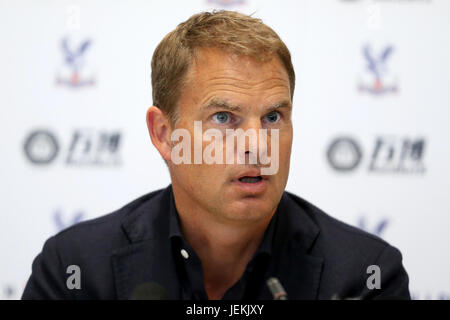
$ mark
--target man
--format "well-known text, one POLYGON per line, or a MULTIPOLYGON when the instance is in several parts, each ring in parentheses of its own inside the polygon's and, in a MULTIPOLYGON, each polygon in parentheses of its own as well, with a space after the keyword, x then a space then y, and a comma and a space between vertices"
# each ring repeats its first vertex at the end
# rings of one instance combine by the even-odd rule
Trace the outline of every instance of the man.
POLYGON ((274 31, 257 19, 233 12, 221 11, 194 15, 165 37, 155 51, 152 61, 153 106, 147 111, 147 124, 152 142, 167 164, 173 184, 165 189, 149 193, 109 215, 76 225, 49 239, 33 264, 33 270, 23 295, 24 299, 129 299, 145 283, 158 284, 170 299, 271 299, 273 295, 266 283, 269 278, 276 278, 291 299, 374 298, 392 297, 409 298, 408 277, 402 265, 401 253, 381 239, 339 222, 301 198, 284 191, 288 177, 293 132, 291 118, 295 76, 288 49, 274 31), (260 135, 247 134, 236 146, 229 147, 231 142, 240 138, 237 132, 256 132, 260 135), (78 284, 66 270, 70 266, 79 274, 78 284), (208 139, 204 132, 213 133, 208 139), (221 161, 223 157, 234 161, 221 161))

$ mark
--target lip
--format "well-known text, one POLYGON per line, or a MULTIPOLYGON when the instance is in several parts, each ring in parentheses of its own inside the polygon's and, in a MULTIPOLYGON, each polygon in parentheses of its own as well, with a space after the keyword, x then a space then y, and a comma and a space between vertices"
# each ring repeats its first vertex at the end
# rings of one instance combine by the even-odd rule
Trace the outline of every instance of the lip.
POLYGON ((235 186, 243 192, 252 195, 257 195, 263 193, 267 188, 268 184, 268 180, 267 176, 260 175, 260 169, 253 169, 251 170, 243 171, 236 176, 231 182, 235 186), (246 177, 256 177, 260 176, 263 178, 259 182, 253 183, 248 183, 240 181, 239 178, 246 177))
POLYGON ((264 178, 261 174, 260 169, 249 169, 241 172, 237 175, 235 177, 233 180, 233 181, 236 180, 240 179, 240 178, 248 176, 249 177, 256 177, 260 176, 264 178))

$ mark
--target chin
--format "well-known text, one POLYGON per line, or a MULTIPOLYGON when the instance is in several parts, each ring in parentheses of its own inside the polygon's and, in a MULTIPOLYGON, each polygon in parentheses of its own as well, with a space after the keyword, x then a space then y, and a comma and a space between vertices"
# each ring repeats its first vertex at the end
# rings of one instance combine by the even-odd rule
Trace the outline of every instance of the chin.
POLYGON ((257 221, 265 218, 271 214, 275 205, 267 201, 267 198, 263 199, 259 198, 242 198, 244 199, 237 200, 235 204, 233 204, 231 210, 229 210, 227 214, 228 218, 235 220, 257 221))

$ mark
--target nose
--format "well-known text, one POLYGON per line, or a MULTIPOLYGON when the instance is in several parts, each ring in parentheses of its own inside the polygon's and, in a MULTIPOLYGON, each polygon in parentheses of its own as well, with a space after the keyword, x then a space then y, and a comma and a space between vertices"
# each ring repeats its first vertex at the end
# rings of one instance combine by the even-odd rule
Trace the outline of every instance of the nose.
POLYGON ((243 136, 244 142, 239 142, 239 136, 238 139, 238 144, 237 149, 238 157, 241 161, 240 163, 259 165, 260 163, 259 157, 264 154, 265 156, 267 153, 267 136, 261 133, 262 128, 263 130, 261 119, 257 117, 253 117, 244 123, 244 124, 241 128, 243 131, 243 136), (244 143, 244 146, 239 146, 239 143, 244 143))

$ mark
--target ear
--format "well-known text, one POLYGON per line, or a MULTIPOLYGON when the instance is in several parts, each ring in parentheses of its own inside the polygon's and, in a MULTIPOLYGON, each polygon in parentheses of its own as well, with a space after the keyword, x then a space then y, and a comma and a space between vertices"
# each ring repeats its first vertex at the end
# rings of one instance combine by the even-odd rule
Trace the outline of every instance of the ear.
POLYGON ((162 110, 155 106, 151 106, 148 110, 146 116, 147 125, 150 137, 153 144, 162 156, 165 161, 170 161, 171 151, 171 129, 170 122, 168 117, 162 110))

